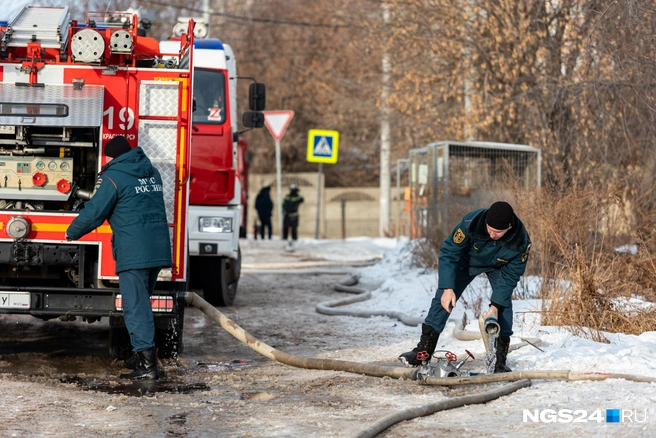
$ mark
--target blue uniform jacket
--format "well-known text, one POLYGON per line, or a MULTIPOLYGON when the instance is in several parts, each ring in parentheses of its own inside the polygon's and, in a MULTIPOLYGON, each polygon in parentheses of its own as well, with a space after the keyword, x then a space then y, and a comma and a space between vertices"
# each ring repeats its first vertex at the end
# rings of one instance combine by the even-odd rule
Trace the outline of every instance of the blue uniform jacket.
POLYGON ((171 243, 162 188, 162 178, 139 146, 114 159, 103 167, 97 181, 92 199, 85 203, 77 218, 71 223, 66 233, 71 239, 76 240, 97 228, 107 219, 113 231, 112 247, 117 273, 131 269, 141 269, 171 266, 171 243))
POLYGON ((511 303, 512 294, 520 278, 524 274, 531 244, 530 238, 524 224, 515 216, 512 227, 503 237, 496 241, 492 240, 487 232, 486 225, 486 220, 488 209, 480 209, 466 215, 444 242, 440 250, 438 270, 438 288, 447 289, 454 289, 458 270, 462 272, 466 270, 469 275, 473 276, 498 270, 499 275, 493 286, 491 301, 496 304, 508 307, 511 303))

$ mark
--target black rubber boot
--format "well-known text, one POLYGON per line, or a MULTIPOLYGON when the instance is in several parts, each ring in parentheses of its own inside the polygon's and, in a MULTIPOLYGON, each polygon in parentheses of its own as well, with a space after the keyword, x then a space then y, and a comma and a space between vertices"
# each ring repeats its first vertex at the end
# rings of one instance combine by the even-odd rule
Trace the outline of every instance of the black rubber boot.
POLYGON ((407 366, 416 367, 421 365, 423 360, 429 362, 435 350, 439 337, 439 333, 434 330, 433 328, 426 324, 422 324, 422 332, 419 343, 418 343, 416 348, 411 351, 402 354, 397 358, 407 366))
POLYGON ((499 336, 496 340, 496 362, 495 366, 494 373, 502 373, 513 372, 506 364, 507 356, 510 343, 510 336, 499 336))
POLYGON ((157 351, 155 346, 137 353, 139 355, 140 361, 138 368, 129 374, 121 374, 120 377, 125 379, 136 380, 155 380, 159 377, 157 365, 157 351))
POLYGON ((131 357, 125 360, 123 364, 125 368, 129 369, 134 370, 138 369, 141 365, 141 360, 139 355, 136 351, 131 357))

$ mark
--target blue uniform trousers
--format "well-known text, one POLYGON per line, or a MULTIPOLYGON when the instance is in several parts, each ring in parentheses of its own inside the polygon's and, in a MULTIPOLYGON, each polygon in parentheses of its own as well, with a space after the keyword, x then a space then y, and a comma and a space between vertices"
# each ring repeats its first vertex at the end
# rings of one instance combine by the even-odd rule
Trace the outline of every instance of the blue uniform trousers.
MULTIPOLYGON (((425 319, 425 323, 435 329, 438 333, 442 332, 450 314, 442 307, 441 300, 444 290, 441 288, 436 291, 435 297, 433 298, 429 312, 425 319)), ((499 311, 498 316, 498 320, 500 327, 500 336, 510 336, 513 334, 512 327, 513 318, 512 301, 510 306, 504 307, 495 304, 499 311)), ((468 285, 473 281, 475 277, 468 274, 467 269, 462 270, 458 268, 456 275, 454 291, 458 300, 468 285)), ((496 281, 501 277, 501 271, 497 269, 486 273, 494 291, 496 281)), ((483 313, 488 311, 484 309, 483 313)))
POLYGON ((120 292, 122 296, 124 318, 134 352, 142 351, 155 346, 154 340, 155 332, 154 320, 150 298, 153 292, 159 272, 161 268, 149 268, 145 269, 136 269, 126 270, 119 273, 119 282, 120 292))

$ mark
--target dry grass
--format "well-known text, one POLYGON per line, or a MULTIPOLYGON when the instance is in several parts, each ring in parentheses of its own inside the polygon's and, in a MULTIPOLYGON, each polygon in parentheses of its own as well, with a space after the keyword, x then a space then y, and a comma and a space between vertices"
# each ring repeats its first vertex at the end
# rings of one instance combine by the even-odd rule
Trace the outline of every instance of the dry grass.
POLYGON ((534 245, 532 257, 538 275, 552 281, 545 281, 540 292, 543 303, 542 324, 567 327, 573 334, 603 342, 608 342, 603 332, 638 334, 656 329, 656 308, 629 307, 625 305, 632 296, 653 301, 656 272, 656 258, 646 246, 642 245, 636 254, 616 251, 621 244, 641 242, 635 231, 634 220, 626 207, 626 200, 611 189, 601 190, 591 186, 580 187, 574 186, 563 190, 543 189, 538 193, 518 194, 518 214, 528 226, 534 245))
POLYGON ((439 250, 445 238, 444 233, 439 228, 435 227, 428 232, 426 237, 418 240, 417 241, 412 254, 412 262, 413 266, 425 267, 437 270, 439 250))
MULTIPOLYGON (((518 215, 527 226, 533 242, 527 274, 540 276, 543 280, 539 298, 543 299, 542 325, 562 326, 579 336, 602 342, 608 342, 603 332, 635 334, 656 330, 656 306, 643 306, 631 305, 631 297, 656 303, 656 251, 652 250, 656 223, 656 212, 643 209, 635 212, 636 204, 631 205, 617 189, 572 185, 565 189, 544 188, 531 192, 514 190, 512 203, 518 215), (617 251, 618 246, 635 243, 638 249, 635 253, 617 251)), ((414 254, 417 264, 434 267, 443 239, 425 240, 420 252, 414 254)))

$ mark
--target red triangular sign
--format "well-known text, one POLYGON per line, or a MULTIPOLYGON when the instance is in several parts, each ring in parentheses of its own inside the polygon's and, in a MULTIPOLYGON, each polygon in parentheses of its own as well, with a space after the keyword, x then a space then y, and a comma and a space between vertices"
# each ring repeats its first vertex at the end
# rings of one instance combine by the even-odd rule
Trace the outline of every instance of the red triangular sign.
POLYGON ((294 114, 294 111, 263 111, 265 118, 265 125, 268 129, 276 141, 280 141, 284 134, 294 114))

